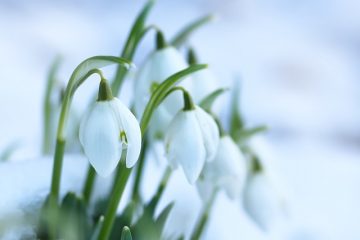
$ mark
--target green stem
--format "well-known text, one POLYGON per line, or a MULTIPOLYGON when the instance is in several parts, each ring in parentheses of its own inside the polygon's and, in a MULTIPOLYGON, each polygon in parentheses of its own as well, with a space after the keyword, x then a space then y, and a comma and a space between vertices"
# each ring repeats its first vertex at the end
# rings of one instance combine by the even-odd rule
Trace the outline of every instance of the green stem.
POLYGON ((93 186, 95 181, 96 176, 96 172, 94 168, 90 165, 89 165, 86 179, 83 190, 83 196, 85 204, 88 204, 90 201, 93 190, 93 186))
POLYGON ((164 173, 157 190, 155 196, 154 196, 152 204, 153 204, 154 208, 156 207, 162 195, 169 180, 172 173, 172 171, 170 167, 167 167, 164 173))
POLYGON ((65 147, 65 140, 63 139, 58 138, 56 144, 53 170, 52 174, 51 191, 49 199, 49 211, 53 213, 51 221, 51 224, 49 224, 50 230, 50 234, 52 237, 52 239, 55 239, 57 235, 56 225, 58 217, 58 201, 60 184, 61 172, 65 147))
POLYGON ((142 174, 144 166, 144 161, 148 144, 148 141, 145 135, 145 139, 143 141, 141 152, 139 158, 139 164, 137 168, 136 173, 135 179, 132 192, 132 200, 136 202, 137 201, 140 199, 140 191, 139 191, 141 179, 142 174))
POLYGON ((121 161, 119 167, 121 173, 114 186, 114 187, 105 216, 104 222, 100 231, 99 238, 97 239, 102 240, 106 240, 109 238, 113 224, 113 223, 115 219, 117 208, 119 204, 122 194, 124 190, 132 169, 126 168, 125 163, 125 161, 121 161))
POLYGON ((51 194, 54 199, 58 199, 59 193, 60 182, 62 165, 63 161, 62 160, 64 155, 65 145, 65 139, 58 138, 56 144, 55 153, 53 170, 52 175, 53 180, 51 186, 51 194))
POLYGON ((172 92, 177 91, 181 91, 183 94, 184 107, 183 108, 184 111, 193 110, 195 109, 195 105, 189 92, 184 88, 180 86, 174 86, 176 87, 172 87, 169 91, 167 91, 165 96, 163 97, 165 98, 171 94, 172 92))
POLYGON ((194 231, 191 237, 191 240, 199 240, 202 235, 204 231, 209 218, 210 213, 215 201, 217 193, 217 190, 215 190, 211 196, 209 200, 205 206, 201 217, 197 223, 194 231))

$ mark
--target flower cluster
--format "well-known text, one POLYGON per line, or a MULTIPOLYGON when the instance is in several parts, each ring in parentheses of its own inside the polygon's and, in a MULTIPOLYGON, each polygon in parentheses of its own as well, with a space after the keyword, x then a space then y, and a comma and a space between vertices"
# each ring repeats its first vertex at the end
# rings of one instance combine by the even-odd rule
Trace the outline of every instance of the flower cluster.
MULTIPOLYGON (((132 59, 136 46, 151 27, 145 27, 145 19, 153 3, 149 2, 139 16, 132 29, 123 53, 123 58, 107 56, 99 56, 87 59, 78 66, 71 77, 65 92, 58 127, 51 192, 44 206, 44 212, 56 213, 63 208, 68 208, 68 202, 77 204, 73 207, 81 213, 79 217, 91 227, 91 238, 104 240, 116 234, 114 224, 118 224, 129 239, 133 233, 137 239, 159 239, 162 235, 164 223, 173 205, 167 206, 156 219, 154 213, 166 187, 171 187, 168 183, 172 172, 180 168, 184 175, 184 180, 195 187, 203 201, 204 209, 192 235, 191 239, 199 239, 204 229, 205 224, 218 193, 224 192, 230 200, 242 202, 248 215, 263 229, 267 230, 279 206, 278 198, 266 176, 263 165, 247 145, 248 140, 256 131, 245 128, 237 106, 238 94, 233 85, 227 86, 233 93, 233 103, 223 103, 221 109, 215 109, 213 102, 226 91, 206 65, 197 64, 197 60, 193 49, 189 47, 186 58, 179 50, 179 45, 195 27, 205 22, 206 18, 192 24, 181 33, 173 41, 167 42, 162 32, 156 26, 156 47, 133 76, 134 85, 130 108, 117 97, 128 68, 133 64, 128 59, 132 59), (75 91, 91 74, 98 74, 101 78, 97 99, 83 116, 79 131, 79 137, 83 150, 90 164, 82 195, 68 194, 59 208, 58 203, 62 160, 64 153, 66 127, 70 113, 70 105, 75 91), (150 201, 145 203, 138 188, 143 180, 145 162, 149 160, 148 150, 152 148, 155 141, 161 143, 167 160, 167 167, 156 192, 150 201), (91 205, 92 192, 97 174, 106 180, 110 179, 114 172, 112 188, 105 202, 99 202, 92 208, 96 209, 90 214, 86 207, 91 205), (132 186, 131 199, 121 216, 116 216, 118 205, 132 175, 134 180, 132 186), (109 83, 98 68, 114 63, 120 64, 114 81, 109 83), (232 115, 231 119, 225 118, 223 112, 227 109, 232 115), (91 220, 81 218, 92 214, 91 220), (105 204, 104 208, 97 207, 105 204)), ((47 234, 54 237, 63 231, 56 231, 58 219, 55 213, 53 218, 45 217, 47 234)), ((65 222, 69 216, 60 214, 65 222)), ((159 170, 154 175, 162 174, 159 170)))

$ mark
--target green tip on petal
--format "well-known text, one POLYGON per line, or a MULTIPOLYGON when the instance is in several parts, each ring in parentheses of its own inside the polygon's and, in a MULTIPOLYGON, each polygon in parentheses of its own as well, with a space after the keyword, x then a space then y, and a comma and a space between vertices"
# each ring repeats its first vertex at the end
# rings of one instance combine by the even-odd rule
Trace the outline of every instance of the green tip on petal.
POLYGON ((97 101, 109 101, 113 99, 113 97, 112 93, 111 88, 106 79, 102 79, 99 86, 98 98, 97 101))

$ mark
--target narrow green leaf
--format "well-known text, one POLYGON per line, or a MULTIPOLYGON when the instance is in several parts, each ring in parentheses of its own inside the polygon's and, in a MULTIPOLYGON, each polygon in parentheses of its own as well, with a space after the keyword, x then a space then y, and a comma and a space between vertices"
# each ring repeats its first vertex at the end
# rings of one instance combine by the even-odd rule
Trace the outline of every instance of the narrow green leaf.
POLYGON ((210 112, 213 104, 214 102, 217 98, 218 97, 225 92, 229 90, 230 89, 224 88, 220 88, 212 92, 203 98, 200 102, 199 106, 203 108, 205 111, 210 112))
MULTIPOLYGON (((125 45, 122 51, 121 56, 130 60, 132 60, 136 49, 140 41, 148 31, 145 27, 145 23, 150 11, 154 5, 155 1, 153 0, 149 0, 144 7, 136 19, 131 29, 125 45)), ((120 88, 125 77, 127 72, 124 68, 118 67, 116 72, 114 81, 112 82, 111 86, 114 96, 118 95, 120 88)))
POLYGON ((126 207, 123 212, 119 215, 117 215, 112 228, 109 240, 117 240, 121 238, 121 236, 122 232, 118 230, 121 229, 125 226, 130 226, 134 217, 136 214, 136 206, 135 202, 131 201, 126 207))
POLYGON ((54 222, 55 216, 55 212, 50 208, 49 201, 49 196, 47 196, 40 210, 38 223, 36 229, 36 235, 37 239, 50 239, 51 237, 51 226, 54 222))
POLYGON ((162 211, 156 220, 156 223, 157 227, 160 229, 161 233, 163 229, 166 221, 170 213, 174 206, 174 205, 173 201, 172 203, 168 204, 162 211))
POLYGON ((7 146, 2 151, 0 154, 0 163, 1 161, 5 161, 9 160, 16 150, 20 147, 20 143, 18 141, 14 141, 16 142, 13 142, 7 146))
POLYGON ((122 231, 121 240, 132 240, 132 237, 131 232, 129 227, 125 226, 124 227, 122 231))
POLYGON ((230 126, 230 134, 233 139, 234 139, 236 143, 239 139, 241 130, 244 128, 244 121, 240 113, 239 107, 240 95, 240 85, 239 80, 237 80, 233 89, 234 89, 232 94, 231 107, 230 126))
POLYGON ((98 240, 99 235, 101 227, 102 227, 104 221, 104 217, 102 216, 101 215, 97 223, 93 232, 90 240, 98 240))
POLYGON ((57 56, 52 64, 47 78, 46 85, 45 95, 43 105, 43 121, 44 125, 43 134, 43 139, 42 150, 43 154, 50 154, 51 148, 51 144, 54 139, 51 138, 51 117, 53 114, 53 106, 51 102, 51 97, 53 94, 55 84, 56 80, 56 75, 61 62, 61 60, 60 56, 57 56))
POLYGON ((59 228, 60 236, 63 239, 88 239, 89 235, 90 225, 90 221, 88 217, 87 210, 84 202, 82 198, 77 197, 74 193, 70 192, 65 195, 65 196, 62 202, 61 209, 61 214, 60 219, 61 225, 57 227, 59 228))
POLYGON ((239 134, 239 139, 240 141, 244 141, 253 136, 259 133, 264 132, 268 130, 267 126, 263 125, 255 127, 254 128, 246 129, 241 130, 239 134))
POLYGON ((136 48, 136 44, 139 40, 139 37, 142 36, 142 33, 145 27, 145 23, 147 18, 150 11, 154 5, 155 1, 153 0, 149 0, 145 5, 142 10, 139 14, 134 23, 129 34, 127 41, 123 49, 121 56, 125 58, 129 58, 131 59, 136 48))
POLYGON ((212 15, 209 15, 205 16, 192 22, 183 28, 171 41, 171 45, 175 46, 176 47, 180 47, 188 38, 193 32, 202 26, 208 23, 214 19, 214 16, 212 15))

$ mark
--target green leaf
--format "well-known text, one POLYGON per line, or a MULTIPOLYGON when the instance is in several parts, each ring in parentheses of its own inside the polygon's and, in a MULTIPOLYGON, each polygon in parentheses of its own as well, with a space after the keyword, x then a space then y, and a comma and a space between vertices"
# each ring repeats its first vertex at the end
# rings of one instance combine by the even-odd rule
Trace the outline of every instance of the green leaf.
POLYGON ((225 92, 229 90, 230 89, 224 88, 220 88, 212 92, 203 98, 200 102, 199 106, 205 110, 205 111, 210 112, 211 110, 211 108, 214 102, 217 98, 218 97, 225 92))
POLYGON ((186 76, 195 72, 203 69, 207 67, 207 65, 205 64, 196 64, 198 65, 193 65, 185 69, 174 74, 169 77, 158 86, 153 93, 144 111, 143 116, 140 123, 141 130, 143 135, 144 135, 152 115, 157 106, 163 101, 167 94, 167 92, 171 87, 179 82, 186 76))
POLYGON ((161 233, 160 229, 158 229, 152 215, 149 214, 149 212, 144 210, 143 214, 136 223, 132 226, 132 230, 133 238, 136 239, 147 239, 152 240, 161 239, 161 233))
POLYGON ((171 45, 175 46, 176 47, 180 47, 188 38, 193 32, 202 26, 208 23, 214 19, 214 16, 212 15, 209 15, 205 16, 192 22, 183 28, 171 41, 171 45))
POLYGON ((53 105, 51 101, 51 96, 52 96, 54 92, 54 88, 56 80, 56 75, 61 62, 61 57, 57 56, 51 66, 50 69, 47 79, 46 84, 45 96, 43 106, 43 120, 44 124, 43 135, 43 143, 42 150, 43 154, 50 154, 51 150, 51 145, 53 140, 51 134, 51 118, 54 113, 53 112, 53 105))
POLYGON ((139 37, 141 37, 143 32, 145 28, 145 23, 147 18, 150 11, 154 5, 155 1, 153 0, 149 0, 145 5, 140 13, 136 19, 132 27, 126 43, 123 49, 121 56, 125 58, 129 58, 131 59, 133 55, 136 48, 136 43, 140 40, 139 37))
POLYGON ((121 238, 121 240, 132 240, 132 237, 131 232, 129 227, 125 226, 124 227, 122 231, 121 238))
POLYGON ((101 227, 102 227, 104 221, 104 217, 102 216, 100 216, 98 221, 91 236, 90 240, 98 240, 99 235, 101 227))
POLYGON ((8 161, 14 153, 20 147, 20 143, 18 141, 14 141, 16 142, 13 142, 7 146, 0 153, 0 162, 3 161, 8 161))
POLYGON ((244 121, 239 111, 240 91, 240 85, 239 81, 235 81, 235 84, 232 96, 231 105, 230 127, 230 134, 233 139, 237 142, 239 141, 240 135, 241 130, 244 128, 244 121))
POLYGON ((47 196, 40 210, 38 223, 36 229, 36 233, 37 239, 50 239, 51 233, 50 229, 51 229, 50 225, 54 222, 55 216, 55 212, 51 210, 49 202, 49 196, 47 196))
POLYGON ((264 132, 268 130, 267 126, 263 125, 255 127, 254 128, 244 129, 239 132, 239 141, 243 141, 242 142, 255 135, 259 133, 264 132))
POLYGON ((78 239, 76 240, 88 239, 90 230, 91 224, 87 211, 86 206, 82 198, 77 197, 74 193, 70 192, 65 195, 65 196, 62 202, 60 210, 60 221, 61 225, 57 226, 59 227, 60 238, 65 239, 78 239))
POLYGON ((172 203, 168 204, 162 211, 156 220, 156 224, 157 226, 161 231, 161 233, 163 229, 167 219, 170 213, 174 206, 174 205, 173 201, 172 203))
POLYGON ((112 230, 110 236, 109 240, 117 240, 121 238, 121 233, 119 230, 126 226, 130 226, 132 222, 134 215, 135 215, 136 205, 134 202, 130 202, 126 207, 121 215, 118 215, 115 219, 112 230))
MULTIPOLYGON (((138 44, 148 30, 145 27, 145 23, 150 11, 154 5, 155 1, 153 0, 149 0, 145 5, 133 24, 125 45, 122 51, 121 56, 127 59, 132 60, 133 57, 138 44)), ((115 78, 111 85, 114 96, 118 95, 120 88, 125 77, 127 72, 124 68, 118 67, 116 73, 115 78)))

